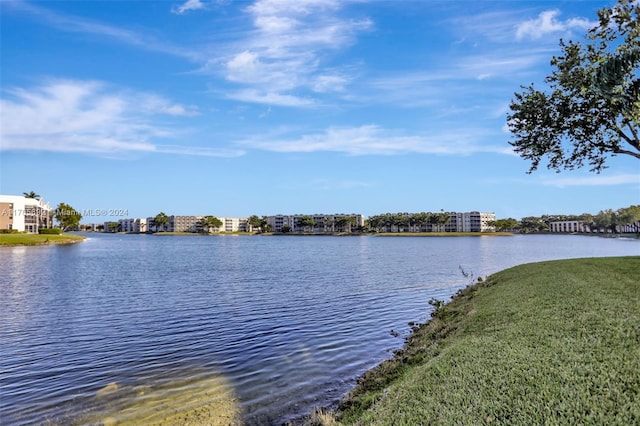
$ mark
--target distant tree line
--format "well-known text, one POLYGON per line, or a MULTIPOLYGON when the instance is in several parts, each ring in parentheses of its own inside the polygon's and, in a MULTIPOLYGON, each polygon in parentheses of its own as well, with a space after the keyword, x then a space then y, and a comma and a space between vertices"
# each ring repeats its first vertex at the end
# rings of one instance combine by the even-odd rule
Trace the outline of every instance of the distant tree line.
POLYGON ((602 230, 614 233, 619 233, 622 228, 629 225, 635 233, 640 233, 640 205, 632 205, 628 207, 615 210, 611 209, 602 210, 595 214, 585 213, 578 215, 543 215, 539 217, 534 216, 530 216, 517 220, 513 218, 499 219, 490 224, 495 227, 497 231, 515 231, 525 233, 543 232, 548 230, 550 223, 561 221, 580 221, 593 230, 602 230))

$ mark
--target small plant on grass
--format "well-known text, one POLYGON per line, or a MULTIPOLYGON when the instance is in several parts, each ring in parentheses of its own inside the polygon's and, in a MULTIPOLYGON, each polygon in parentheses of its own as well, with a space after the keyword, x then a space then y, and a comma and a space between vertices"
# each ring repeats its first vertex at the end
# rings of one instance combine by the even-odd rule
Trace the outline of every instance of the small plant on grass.
POLYGON ((442 311, 446 303, 442 300, 437 299, 433 297, 428 301, 428 303, 435 308, 431 314, 432 317, 437 317, 442 311))

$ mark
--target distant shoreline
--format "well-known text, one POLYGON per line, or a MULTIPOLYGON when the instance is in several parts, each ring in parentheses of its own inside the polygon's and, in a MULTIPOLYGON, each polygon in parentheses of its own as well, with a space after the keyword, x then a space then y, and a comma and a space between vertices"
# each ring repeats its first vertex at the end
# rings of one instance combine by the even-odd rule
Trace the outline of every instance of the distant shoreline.
POLYGON ((64 234, 60 235, 46 234, 23 234, 18 233, 14 234, 0 234, 0 247, 29 246, 42 246, 61 245, 78 243, 86 240, 86 237, 78 235, 64 234))
POLYGON ((334 232, 320 232, 316 233, 310 232, 291 232, 287 233, 277 232, 233 232, 205 233, 183 232, 157 232, 153 233, 143 232, 121 232, 107 233, 92 231, 79 231, 91 234, 134 235, 167 236, 198 236, 202 237, 211 236, 288 236, 296 237, 303 236, 316 236, 320 237, 325 236, 347 236, 359 237, 363 236, 382 237, 483 237, 505 237, 519 235, 556 235, 587 236, 609 238, 623 238, 640 239, 640 235, 635 233, 621 233, 617 234, 607 233, 562 233, 540 232, 523 233, 506 231, 486 232, 364 232, 360 233, 334 232))

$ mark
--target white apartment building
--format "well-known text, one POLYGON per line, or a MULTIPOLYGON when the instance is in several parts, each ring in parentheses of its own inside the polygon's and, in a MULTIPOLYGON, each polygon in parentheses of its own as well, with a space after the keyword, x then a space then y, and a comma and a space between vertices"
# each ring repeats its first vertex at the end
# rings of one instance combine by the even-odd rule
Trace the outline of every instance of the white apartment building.
POLYGON ((248 218, 222 217, 217 217, 222 223, 221 227, 216 231, 219 232, 231 233, 236 232, 250 232, 251 227, 248 223, 248 218))
POLYGON ((549 223, 549 228, 550 232, 559 233, 565 233, 586 232, 590 232, 590 228, 581 221, 575 220, 569 221, 558 221, 549 223))
POLYGON ((473 211, 471 212, 465 212, 461 213, 457 212, 450 212, 450 222, 445 227, 446 232, 490 232, 495 231, 495 227, 491 226, 490 223, 496 221, 495 213, 473 211))
POLYGON ((118 221, 119 227, 120 232, 137 233, 143 233, 147 232, 148 223, 148 219, 144 218, 129 218, 127 219, 122 219, 118 221))
POLYGON ((281 232, 286 225, 293 232, 299 232, 308 231, 317 233, 326 232, 346 232, 340 225, 340 218, 352 217, 355 218, 355 223, 352 228, 363 226, 365 220, 363 215, 354 213, 350 214, 336 213, 338 214, 315 214, 305 215, 301 214, 289 215, 275 215, 267 217, 267 223, 273 232, 281 232), (297 223, 303 216, 309 216, 314 220, 315 226, 310 229, 305 229, 297 223))
POLYGON ((380 226, 379 231, 382 232, 475 232, 491 232, 495 231, 495 227, 491 226, 491 222, 495 220, 495 213, 473 211, 471 212, 445 212, 449 217, 449 222, 444 225, 432 223, 411 224, 411 219, 415 213, 398 213, 406 218, 406 223, 403 225, 389 224, 380 226))
MULTIPOLYGON (((156 227, 153 223, 154 217, 149 217, 145 219, 124 219, 119 223, 128 222, 128 228, 121 226, 121 230, 125 232, 158 232, 162 231, 171 232, 203 232, 201 220, 205 217, 201 215, 195 216, 173 216, 168 216, 169 220, 168 224, 163 227, 156 227), (140 221, 138 226, 135 221, 140 221), (139 226, 139 231, 135 230, 139 226)), ((248 232, 252 229, 248 223, 248 218, 224 217, 217 217, 223 224, 218 228, 211 228, 211 233, 217 233, 222 232, 226 233, 243 232, 248 232)))
POLYGON ((52 227, 52 219, 51 215, 52 211, 49 203, 41 199, 27 198, 23 196, 5 195, 0 195, 0 229, 12 229, 20 232, 37 233, 39 228, 48 228, 52 227))

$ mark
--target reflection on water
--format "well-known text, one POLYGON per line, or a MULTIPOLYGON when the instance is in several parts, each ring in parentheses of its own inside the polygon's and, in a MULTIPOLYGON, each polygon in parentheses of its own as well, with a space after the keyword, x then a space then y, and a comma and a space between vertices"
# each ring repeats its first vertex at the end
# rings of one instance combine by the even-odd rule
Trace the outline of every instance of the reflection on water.
POLYGON ((316 407, 331 406, 354 385, 357 376, 391 355, 410 331, 409 322, 429 319, 430 298, 446 299, 467 283, 458 268, 480 277, 525 262, 574 257, 640 255, 640 242, 588 237, 546 236, 425 238, 401 237, 158 237, 142 235, 93 235, 90 241, 69 246, 0 248, 0 404, 0 424, 97 424, 102 423, 215 424, 214 419, 221 419, 222 423, 277 424, 298 419, 316 407))

